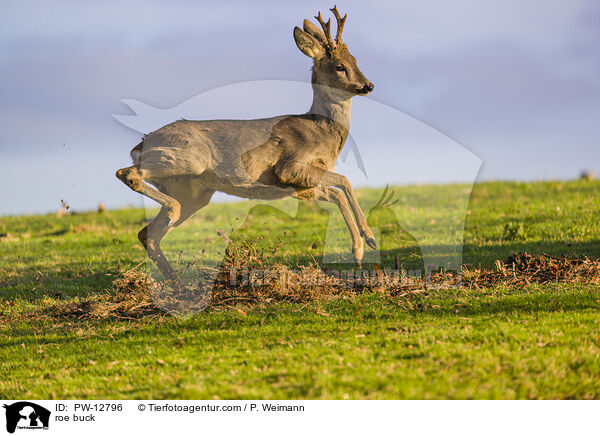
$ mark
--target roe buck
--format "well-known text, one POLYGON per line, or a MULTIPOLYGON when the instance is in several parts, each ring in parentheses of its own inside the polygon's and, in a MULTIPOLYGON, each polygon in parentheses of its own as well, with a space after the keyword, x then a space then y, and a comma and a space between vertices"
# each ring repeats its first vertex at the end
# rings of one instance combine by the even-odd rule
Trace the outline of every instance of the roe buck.
POLYGON ((359 70, 356 60, 342 41, 342 32, 348 14, 342 18, 335 6, 331 10, 338 22, 335 42, 331 35, 330 20, 324 21, 319 11, 317 18, 322 30, 309 21, 304 19, 303 30, 296 26, 293 33, 296 44, 300 51, 314 60, 312 71, 313 103, 308 113, 253 120, 218 120, 202 121, 180 120, 167 125, 147 135, 131 152, 134 165, 117 171, 116 176, 132 189, 160 203, 162 207, 157 215, 138 235, 148 254, 168 280, 178 288, 184 285, 161 251, 160 241, 172 228, 181 224, 198 210, 208 204, 213 194, 218 191, 244 198, 274 199, 292 196, 302 200, 324 200, 338 205, 351 235, 354 259, 359 265, 363 256, 363 236, 368 245, 375 249, 376 243, 350 183, 344 176, 334 172, 334 166, 348 136, 351 98, 356 95, 366 95, 375 88, 359 70))

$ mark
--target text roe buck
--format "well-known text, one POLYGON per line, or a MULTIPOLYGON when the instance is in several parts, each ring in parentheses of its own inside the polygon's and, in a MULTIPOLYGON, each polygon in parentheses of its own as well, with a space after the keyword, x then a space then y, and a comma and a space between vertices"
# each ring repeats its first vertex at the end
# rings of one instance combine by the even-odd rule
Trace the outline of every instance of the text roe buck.
POLYGON ((342 32, 347 16, 341 17, 335 5, 331 10, 337 21, 337 32, 334 41, 331 35, 330 20, 324 22, 319 11, 317 18, 322 30, 306 19, 302 29, 294 27, 294 38, 299 50, 314 60, 312 71, 313 102, 309 112, 299 115, 288 115, 256 120, 220 120, 198 121, 182 120, 169 124, 146 136, 131 152, 134 165, 117 171, 116 176, 132 189, 160 203, 162 207, 157 215, 138 235, 148 254, 166 277, 177 287, 183 286, 182 282, 161 251, 160 241, 172 228, 181 224, 198 210, 208 204, 213 194, 218 191, 244 198, 274 199, 292 196, 302 200, 321 200, 334 203, 339 207, 351 235, 355 260, 359 265, 363 256, 363 236, 370 247, 376 248, 375 239, 347 178, 335 172, 335 164, 347 138, 350 122, 351 98, 356 95, 366 95, 375 87, 359 70, 356 60, 342 41, 342 32))

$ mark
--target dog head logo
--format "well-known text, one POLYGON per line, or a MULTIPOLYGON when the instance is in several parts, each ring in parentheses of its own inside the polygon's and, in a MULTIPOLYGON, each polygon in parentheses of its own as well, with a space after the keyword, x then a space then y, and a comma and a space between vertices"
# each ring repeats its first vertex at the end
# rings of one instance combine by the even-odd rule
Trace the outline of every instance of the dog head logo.
POLYGON ((22 429, 48 429, 50 416, 50 411, 34 403, 24 401, 2 406, 6 409, 6 428, 9 433, 14 433, 17 428, 22 429))

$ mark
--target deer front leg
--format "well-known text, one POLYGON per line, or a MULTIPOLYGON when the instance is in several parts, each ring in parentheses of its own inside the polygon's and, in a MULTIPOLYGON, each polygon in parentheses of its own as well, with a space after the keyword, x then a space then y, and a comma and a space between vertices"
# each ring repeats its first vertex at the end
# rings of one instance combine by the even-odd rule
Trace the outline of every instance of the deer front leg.
POLYGON ((365 237, 365 242, 373 249, 377 249, 377 245, 372 231, 369 226, 356 197, 352 186, 345 176, 329 171, 324 171, 320 184, 323 186, 333 186, 339 189, 344 193, 348 200, 357 222, 360 229, 360 234, 365 237))
POLYGON ((293 195, 302 200, 321 200, 330 202, 337 205, 347 226, 351 236, 353 247, 353 256, 356 264, 360 269, 363 256, 363 241, 358 228, 355 222, 347 200, 343 193, 335 188, 326 187, 314 188, 298 191, 293 195))
POLYGON ((275 167, 275 173, 283 183, 289 184, 297 187, 310 188, 319 188, 334 187, 339 189, 345 194, 360 230, 360 234, 365 237, 366 243, 373 249, 377 248, 374 236, 360 207, 351 184, 345 176, 308 164, 292 160, 284 160, 275 167))

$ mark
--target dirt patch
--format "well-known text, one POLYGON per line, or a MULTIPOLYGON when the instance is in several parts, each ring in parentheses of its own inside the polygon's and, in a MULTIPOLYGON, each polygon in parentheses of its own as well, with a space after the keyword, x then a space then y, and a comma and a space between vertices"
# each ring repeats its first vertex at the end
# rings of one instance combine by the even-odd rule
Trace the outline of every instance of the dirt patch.
POLYGON ((20 241, 20 238, 10 233, 0 233, 0 242, 13 242, 20 241))
POLYGON ((54 304, 39 311, 38 315, 74 320, 105 319, 110 318, 133 319, 191 313, 203 310, 220 310, 230 307, 244 307, 284 302, 297 304, 336 298, 352 298, 359 294, 367 292, 378 292, 396 299, 409 298, 413 294, 421 294, 454 287, 460 283, 464 286, 474 289, 493 286, 520 286, 536 283, 542 284, 552 282, 585 283, 600 283, 600 260, 587 258, 555 257, 545 254, 536 256, 525 253, 514 254, 504 261, 498 260, 492 269, 463 268, 462 277, 453 273, 435 272, 427 282, 421 278, 408 278, 401 274, 386 272, 376 267, 358 282, 356 277, 348 278, 314 264, 293 269, 286 265, 278 264, 265 267, 262 256, 250 245, 229 248, 219 271, 199 271, 205 276, 202 282, 209 284, 205 290, 196 285, 176 291, 164 283, 158 283, 142 271, 123 271, 113 282, 113 289, 108 293, 85 298, 77 301, 54 304))

